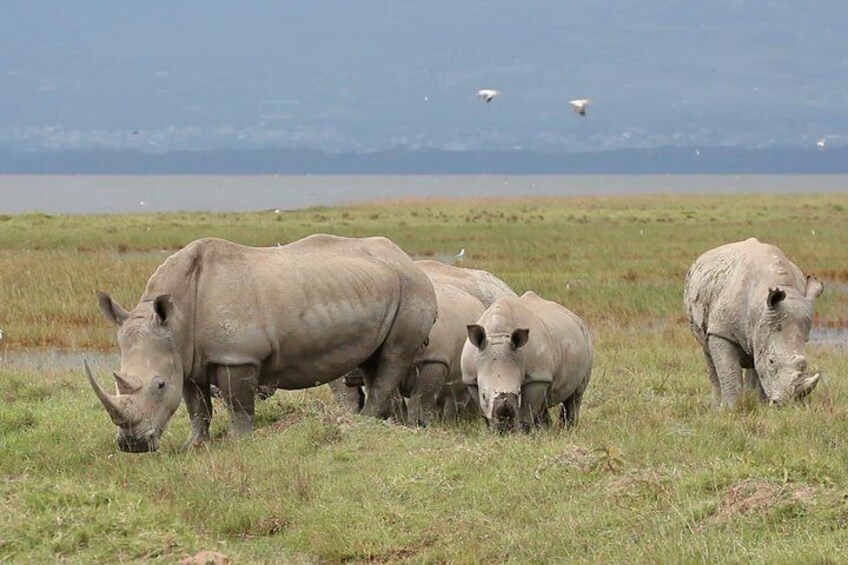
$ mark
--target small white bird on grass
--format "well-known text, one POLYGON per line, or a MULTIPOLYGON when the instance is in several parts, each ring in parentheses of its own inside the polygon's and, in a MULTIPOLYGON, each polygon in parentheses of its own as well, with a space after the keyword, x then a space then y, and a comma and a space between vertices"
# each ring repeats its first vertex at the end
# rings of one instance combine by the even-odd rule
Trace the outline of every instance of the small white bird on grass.
POLYGON ((455 259, 458 263, 464 260, 466 252, 465 248, 461 248, 459 252, 455 255, 455 259))
POLYGON ((477 91, 477 96, 484 100, 487 103, 491 102, 494 98, 500 95, 500 91, 493 89, 481 89, 477 91))
POLYGON ((573 111, 577 114, 585 117, 586 115, 587 106, 591 103, 591 99, 576 99, 570 101, 573 111))

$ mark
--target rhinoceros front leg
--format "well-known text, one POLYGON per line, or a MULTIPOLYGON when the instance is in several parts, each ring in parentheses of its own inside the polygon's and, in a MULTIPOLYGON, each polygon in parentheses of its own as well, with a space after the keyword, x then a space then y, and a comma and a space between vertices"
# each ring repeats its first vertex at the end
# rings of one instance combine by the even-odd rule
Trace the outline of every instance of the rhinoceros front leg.
POLYGON ((183 446, 184 450, 199 446, 209 440, 209 430, 212 414, 211 396, 209 383, 201 384, 186 379, 183 386, 183 395, 191 425, 190 435, 183 446))
POLYGON ((746 387, 755 390, 761 403, 768 401, 768 396, 763 388, 758 374, 754 368, 745 369, 745 383, 746 387))
POLYGON ((413 391, 408 404, 408 416, 410 424, 427 427, 437 415, 437 402, 438 396, 444 386, 448 371, 448 367, 440 362, 423 363, 418 372, 413 391))
POLYGON ((523 385, 521 393, 521 404, 519 416, 519 424, 524 431, 528 431, 535 427, 546 427, 550 426, 551 422, 550 414, 548 410, 547 398, 550 387, 550 382, 532 382, 527 384, 523 385))
POLYGON ((712 388, 714 407, 717 408, 721 407, 722 397, 722 391, 717 371, 710 353, 706 348, 704 351, 708 374, 712 388))
POLYGON ((256 367, 250 366, 227 366, 223 365, 216 367, 216 380, 221 390, 230 415, 230 436, 237 437, 249 434, 252 430, 252 423, 255 405, 255 395, 258 383, 257 379, 258 371, 256 367))
POLYGON ((721 391, 721 407, 733 410, 737 406, 742 378, 741 357, 738 346, 723 338, 711 335, 708 339, 709 354, 715 368, 721 391))

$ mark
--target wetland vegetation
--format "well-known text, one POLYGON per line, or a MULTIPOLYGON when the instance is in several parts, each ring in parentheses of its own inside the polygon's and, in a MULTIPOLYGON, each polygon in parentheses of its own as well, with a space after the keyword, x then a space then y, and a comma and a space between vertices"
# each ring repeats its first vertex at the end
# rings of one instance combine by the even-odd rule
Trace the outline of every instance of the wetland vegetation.
POLYGON ((240 562, 655 562, 839 562, 848 560, 848 351, 843 331, 848 325, 848 194, 791 196, 652 196, 503 200, 409 200, 284 212, 54 216, 42 214, 0 215, 0 515, 0 561, 174 561, 204 549, 215 549, 240 562), (171 252, 198 237, 222 237, 249 245, 276 245, 316 232, 390 237, 414 257, 450 258, 465 247, 464 265, 489 270, 521 292, 531 289, 572 309, 588 322, 594 335, 596 362, 578 428, 503 437, 489 433, 482 424, 415 429, 345 414, 325 388, 279 393, 259 405, 255 436, 238 442, 225 438, 226 412, 217 404, 211 446, 186 454, 178 450, 189 429, 182 407, 164 436, 160 452, 138 456, 116 451, 113 426, 82 375, 82 357, 117 352, 113 326, 100 317, 94 290, 106 290, 125 307, 135 304, 150 274, 171 252), (736 413, 714 412, 701 351, 690 334, 682 306, 682 281, 689 264, 707 248, 752 236, 777 245, 805 272, 816 274, 826 286, 815 306, 817 331, 831 339, 809 343, 809 361, 823 373, 823 381, 805 403, 772 410, 749 398, 736 413), (55 363, 20 363, 22 356, 54 356, 55 363))

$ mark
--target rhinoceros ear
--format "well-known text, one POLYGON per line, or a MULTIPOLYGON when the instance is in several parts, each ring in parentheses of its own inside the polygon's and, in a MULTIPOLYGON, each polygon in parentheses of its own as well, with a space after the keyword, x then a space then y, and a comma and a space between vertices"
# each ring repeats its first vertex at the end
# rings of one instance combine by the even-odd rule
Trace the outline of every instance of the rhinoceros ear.
POLYGON ((778 288, 769 289, 769 293, 767 299, 767 303, 769 308, 773 309, 782 301, 786 298, 786 292, 778 288))
POLYGON ((173 313, 174 306, 170 299, 170 294, 164 294, 154 298, 153 308, 158 320, 161 324, 165 324, 173 313))
POLYGON ((518 349, 522 347, 527 343, 529 336, 529 329, 525 328, 523 329, 517 329, 512 332, 511 338, 511 342, 514 349, 518 349))
POLYGON ((473 324, 467 326, 468 338, 473 345, 479 349, 483 349, 485 347, 486 333, 485 329, 482 325, 473 324))
POLYGON ((100 309, 105 318, 119 326, 129 317, 129 313, 116 302, 107 294, 97 290, 98 301, 100 309))
POLYGON ((823 292, 823 283, 814 276, 808 274, 806 281, 805 295, 807 299, 812 301, 820 296, 823 292))

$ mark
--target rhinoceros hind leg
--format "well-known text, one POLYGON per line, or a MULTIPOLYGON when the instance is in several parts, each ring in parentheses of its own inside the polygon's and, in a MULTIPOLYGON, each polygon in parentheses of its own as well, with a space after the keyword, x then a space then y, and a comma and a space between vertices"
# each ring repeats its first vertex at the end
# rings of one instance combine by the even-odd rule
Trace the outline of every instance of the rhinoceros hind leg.
POLYGON ((716 336, 709 336, 708 341, 709 353, 715 368, 721 391, 721 407, 732 410, 737 407, 742 377, 741 358, 738 346, 723 338, 716 336))
POLYGON ((255 406, 255 395, 257 388, 257 367, 245 365, 241 366, 220 366, 216 367, 216 380, 221 390, 230 415, 230 436, 237 437, 249 434, 252 430, 252 423, 255 406))
POLYGON ((562 407, 560 415, 560 421, 565 428, 571 428, 576 427, 579 422, 580 410, 582 402, 583 390, 577 390, 569 398, 562 402, 562 407))
POLYGON ((209 440, 209 430, 212 414, 212 408, 210 387, 208 382, 203 385, 186 379, 183 388, 183 396, 191 424, 191 433, 182 448, 187 449, 199 446, 209 440))
POLYGON ((366 373, 365 380, 367 384, 367 393, 364 406, 362 410, 363 415, 386 419, 393 417, 397 418, 402 411, 398 402, 403 401, 399 391, 399 386, 413 364, 403 358, 384 357, 380 359, 376 370, 372 376, 366 373))

